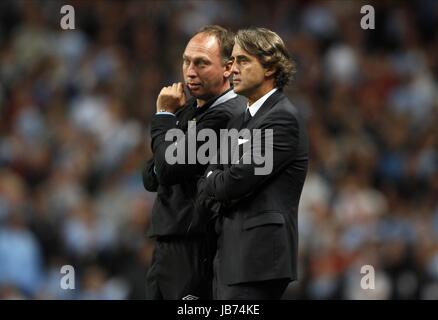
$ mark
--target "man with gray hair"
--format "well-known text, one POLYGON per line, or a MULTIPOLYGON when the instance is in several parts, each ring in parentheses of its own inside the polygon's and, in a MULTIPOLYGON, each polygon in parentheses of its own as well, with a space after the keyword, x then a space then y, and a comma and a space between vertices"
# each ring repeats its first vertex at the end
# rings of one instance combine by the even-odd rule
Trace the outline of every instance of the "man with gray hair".
POLYGON ((215 299, 280 299, 289 282, 297 278, 298 232, 297 214, 300 197, 307 171, 308 159, 308 146, 306 130, 297 110, 283 93, 283 88, 288 82, 294 70, 294 65, 282 40, 276 33, 263 28, 239 30, 236 36, 232 56, 234 61, 232 66, 234 90, 248 99, 247 111, 231 122, 227 128, 240 130, 245 127, 254 133, 247 139, 239 139, 239 145, 249 143, 254 162, 248 163, 241 161, 225 164, 211 165, 198 183, 198 206, 206 212, 210 210, 216 212, 217 251, 214 261, 213 295, 215 299), (263 174, 255 174, 258 165, 255 154, 272 152, 272 170, 263 174), (270 143, 264 143, 266 135, 271 135, 270 143), (256 130, 261 133, 261 139, 254 134, 256 130))

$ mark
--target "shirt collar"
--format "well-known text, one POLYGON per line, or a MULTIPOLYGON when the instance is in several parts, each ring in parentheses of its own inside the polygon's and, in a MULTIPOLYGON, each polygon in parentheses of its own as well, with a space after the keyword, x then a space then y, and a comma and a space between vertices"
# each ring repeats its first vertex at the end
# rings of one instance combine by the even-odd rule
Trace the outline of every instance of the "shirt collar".
POLYGON ((278 88, 274 88, 256 101, 251 105, 252 106, 247 105, 247 109, 249 109, 249 111, 252 117, 254 117, 256 113, 264 103, 277 89, 278 88))
POLYGON ((196 103, 196 98, 195 101, 195 107, 200 109, 205 108, 210 108, 215 107, 215 106, 225 102, 237 96, 237 95, 233 90, 233 88, 229 88, 229 89, 225 91, 221 94, 210 99, 201 107, 198 107, 196 103))

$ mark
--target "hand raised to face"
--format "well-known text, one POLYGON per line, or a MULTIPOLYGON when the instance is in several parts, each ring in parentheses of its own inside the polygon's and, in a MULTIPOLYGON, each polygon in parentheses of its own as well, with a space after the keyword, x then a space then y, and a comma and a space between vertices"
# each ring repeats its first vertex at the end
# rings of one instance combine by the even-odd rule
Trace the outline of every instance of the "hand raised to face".
POLYGON ((181 82, 175 83, 171 86, 163 87, 160 92, 156 102, 157 112, 164 111, 170 112, 174 113, 186 103, 186 96, 185 96, 183 84, 181 82))

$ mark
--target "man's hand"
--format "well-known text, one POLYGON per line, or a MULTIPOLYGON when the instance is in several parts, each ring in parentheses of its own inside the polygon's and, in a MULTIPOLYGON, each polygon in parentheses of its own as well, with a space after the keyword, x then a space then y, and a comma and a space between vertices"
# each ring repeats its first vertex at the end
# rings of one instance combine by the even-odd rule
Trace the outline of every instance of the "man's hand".
POLYGON ((186 98, 183 87, 183 83, 175 83, 171 86, 163 87, 158 96, 156 104, 157 112, 165 110, 165 111, 174 113, 186 103, 186 98))

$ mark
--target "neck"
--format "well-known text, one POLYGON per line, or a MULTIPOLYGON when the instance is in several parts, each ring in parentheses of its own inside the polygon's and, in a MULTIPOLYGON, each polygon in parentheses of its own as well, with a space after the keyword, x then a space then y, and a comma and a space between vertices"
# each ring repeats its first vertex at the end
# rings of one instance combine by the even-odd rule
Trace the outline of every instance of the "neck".
POLYGON ((216 96, 218 96, 222 94, 226 91, 231 88, 229 81, 227 80, 218 92, 214 94, 208 98, 206 99, 197 99, 197 105, 198 107, 202 107, 207 101, 216 96))
POLYGON ((254 93, 247 97, 248 103, 249 108, 251 105, 262 97, 273 89, 274 89, 274 85, 272 83, 264 82, 264 83, 260 85, 256 91, 254 93))

